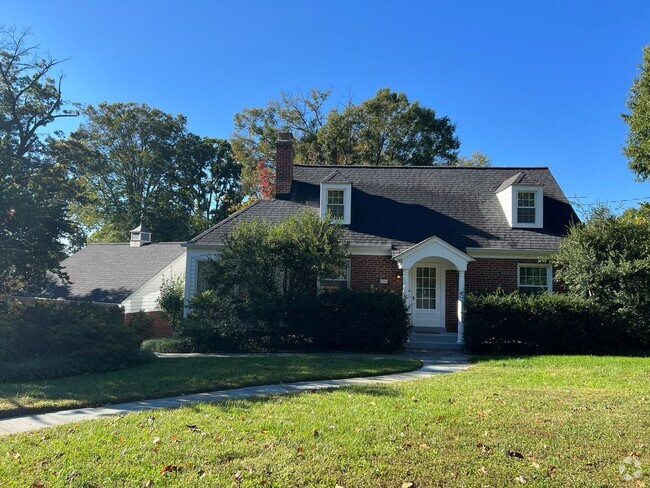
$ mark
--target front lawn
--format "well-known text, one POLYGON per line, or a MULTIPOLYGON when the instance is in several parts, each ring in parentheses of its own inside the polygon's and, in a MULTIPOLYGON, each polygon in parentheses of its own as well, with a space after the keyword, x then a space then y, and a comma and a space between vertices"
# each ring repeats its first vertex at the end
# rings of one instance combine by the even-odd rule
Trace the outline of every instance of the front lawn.
POLYGON ((647 486, 650 470, 650 358, 560 357, 540 357, 521 359, 483 360, 467 371, 410 382, 214 404, 199 404, 176 410, 137 413, 115 418, 64 426, 1 439, 0 480, 12 480, 7 486, 63 486, 66 482, 79 486, 317 486, 329 487, 404 486, 624 486, 623 474, 642 477, 625 486, 647 486))
POLYGON ((22 414, 155 398, 249 386, 313 380, 379 375, 414 370, 420 366, 420 361, 392 358, 351 355, 320 355, 296 354, 288 355, 217 357, 205 357, 161 359, 136 367, 105 373, 17 383, 0 383, 0 418, 16 416, 22 414))

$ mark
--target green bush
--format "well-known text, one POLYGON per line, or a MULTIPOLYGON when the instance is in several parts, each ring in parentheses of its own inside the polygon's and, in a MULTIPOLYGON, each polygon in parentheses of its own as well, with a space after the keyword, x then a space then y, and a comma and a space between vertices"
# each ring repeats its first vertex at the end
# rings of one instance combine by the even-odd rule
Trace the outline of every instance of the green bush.
POLYGON ((202 350, 219 351, 325 350, 365 352, 389 352, 401 350, 410 330, 410 323, 406 307, 401 295, 386 291, 368 290, 364 291, 341 291, 326 293, 313 297, 295 297, 276 295, 251 300, 246 298, 223 298, 212 292, 206 292, 192 299, 190 317, 182 322, 179 331, 180 336, 191 338, 202 350))
POLYGON ((14 379, 31 379, 110 370, 141 363, 151 357, 138 353, 141 337, 136 329, 122 324, 122 311, 117 307, 108 307, 84 303, 77 304, 38 301, 28 304, 13 303, 7 313, 0 314, 0 360, 16 367, 7 369, 16 370, 8 376, 14 379), (24 373, 18 374, 22 366, 24 373))
POLYGON ((204 352, 197 345, 193 339, 188 337, 162 337, 142 341, 141 350, 150 352, 169 353, 187 353, 204 352))
POLYGON ((165 318, 169 321, 174 332, 179 326, 183 316, 184 306, 184 280, 180 277, 164 280, 160 288, 160 294, 156 302, 165 318))
POLYGON ((318 350, 331 350, 369 352, 392 352, 401 350, 408 337, 411 326, 407 309, 402 296, 393 292, 374 290, 357 291, 344 290, 320 294, 315 299, 294 303, 289 314, 291 329, 297 337, 303 338, 305 343, 318 350))
POLYGON ((524 295, 516 293, 508 294, 494 292, 486 294, 468 294, 465 303, 465 329, 464 336, 466 348, 472 353, 603 353, 621 349, 625 344, 624 336, 618 322, 601 305, 578 297, 559 294, 546 294, 524 295))

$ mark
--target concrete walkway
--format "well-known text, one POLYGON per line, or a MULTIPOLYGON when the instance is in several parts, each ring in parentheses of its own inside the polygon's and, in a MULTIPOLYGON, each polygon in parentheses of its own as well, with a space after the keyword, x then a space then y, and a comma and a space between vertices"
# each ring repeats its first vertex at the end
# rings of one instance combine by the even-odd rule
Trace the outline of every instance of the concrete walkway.
POLYGON ((468 357, 460 354, 442 354, 434 356, 414 353, 399 356, 420 359, 423 365, 420 369, 410 372, 368 377, 300 382, 282 384, 257 386, 148 400, 125 403, 93 408, 81 408, 0 420, 0 435, 30 431, 51 426, 126 414, 132 412, 179 407, 201 402, 215 402, 263 396, 294 393, 369 384, 384 384, 430 377, 438 374, 455 372, 467 369, 470 365, 468 357))

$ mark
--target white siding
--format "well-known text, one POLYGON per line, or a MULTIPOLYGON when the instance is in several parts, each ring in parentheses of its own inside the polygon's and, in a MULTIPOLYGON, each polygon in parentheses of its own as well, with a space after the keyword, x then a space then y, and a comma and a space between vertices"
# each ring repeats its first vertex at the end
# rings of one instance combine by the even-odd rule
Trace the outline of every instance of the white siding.
POLYGON ((160 310, 155 302, 159 296, 161 286, 164 279, 168 279, 172 277, 185 277, 185 267, 186 257, 184 252, 171 263, 142 286, 126 299, 122 304, 126 313, 135 313, 141 310, 148 312, 160 310))

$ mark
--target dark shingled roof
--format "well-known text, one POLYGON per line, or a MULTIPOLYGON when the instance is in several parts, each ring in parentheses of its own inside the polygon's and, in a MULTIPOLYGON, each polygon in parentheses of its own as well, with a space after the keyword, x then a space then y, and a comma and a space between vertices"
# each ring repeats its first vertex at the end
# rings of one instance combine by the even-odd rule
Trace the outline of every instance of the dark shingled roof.
POLYGON ((189 244, 204 245, 222 244, 224 238, 238 221, 252 219, 277 222, 306 208, 317 210, 319 206, 320 183, 335 171, 352 183, 352 208, 351 225, 347 226, 349 243, 353 245, 387 245, 401 251, 434 235, 462 251, 468 248, 534 249, 555 250, 571 221, 577 221, 576 215, 548 168, 532 167, 491 167, 485 168, 453 167, 304 166, 295 164, 292 192, 281 200, 262 200, 233 215, 192 240, 189 244), (540 185, 544 187, 544 225, 542 229, 522 228, 510 228, 496 195, 496 191, 509 179, 523 185, 540 185))
POLYGON ((178 243, 154 243, 132 248, 128 243, 111 244, 93 243, 67 258, 61 264, 71 283, 65 284, 57 277, 51 274, 48 278, 49 283, 39 296, 47 298, 58 298, 109 303, 120 303, 181 255, 185 249, 178 243))

